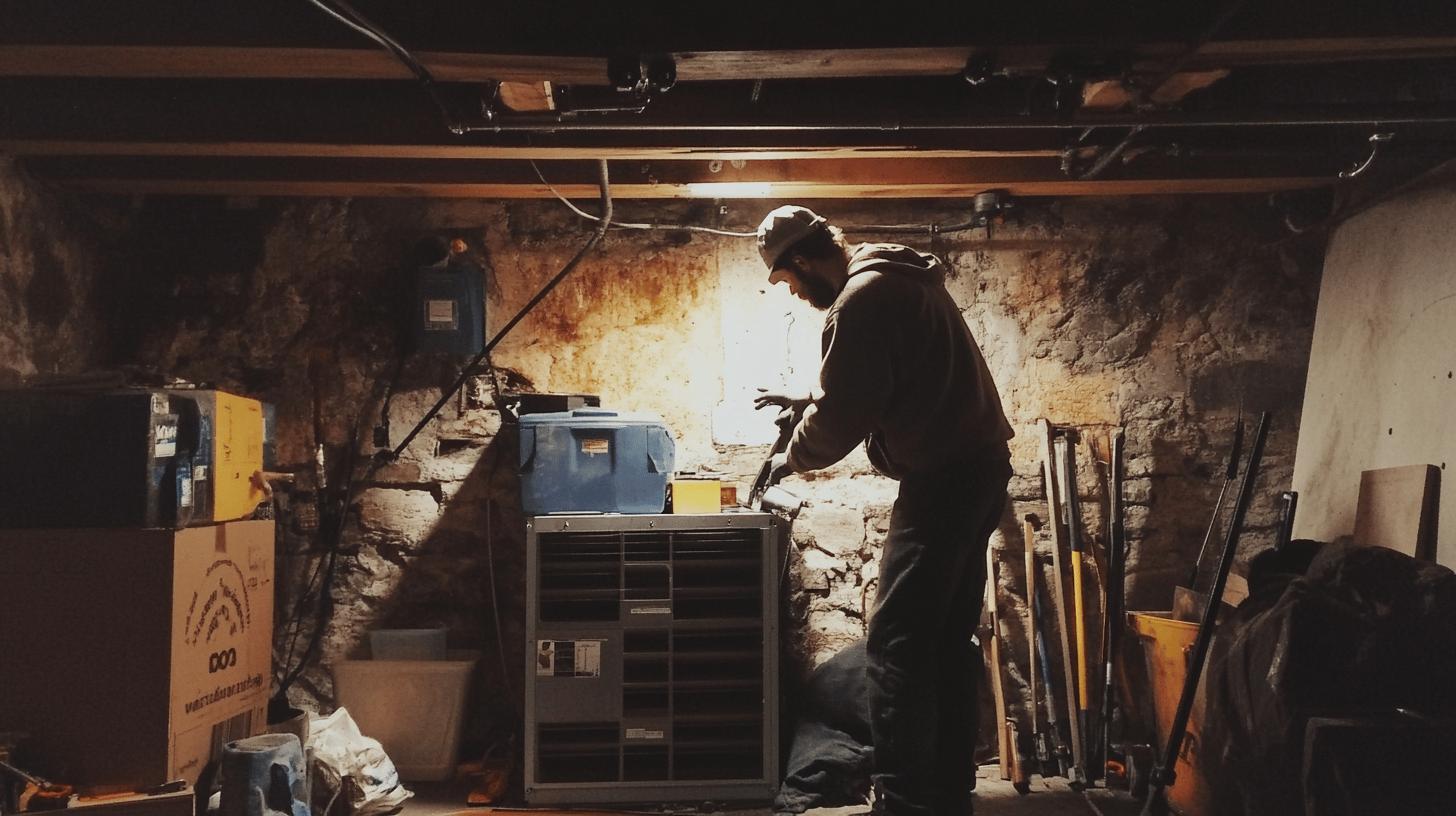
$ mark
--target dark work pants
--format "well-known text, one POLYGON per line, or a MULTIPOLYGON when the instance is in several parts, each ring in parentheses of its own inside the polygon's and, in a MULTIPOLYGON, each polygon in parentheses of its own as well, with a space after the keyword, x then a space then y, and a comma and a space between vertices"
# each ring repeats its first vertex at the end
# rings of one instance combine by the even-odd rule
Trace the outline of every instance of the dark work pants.
POLYGON ((971 811, 970 790, 973 784, 981 653, 971 642, 984 601, 985 550, 1002 512, 1011 470, 1006 460, 998 458, 902 479, 881 558, 876 606, 867 630, 877 812, 891 816, 963 816, 971 811))

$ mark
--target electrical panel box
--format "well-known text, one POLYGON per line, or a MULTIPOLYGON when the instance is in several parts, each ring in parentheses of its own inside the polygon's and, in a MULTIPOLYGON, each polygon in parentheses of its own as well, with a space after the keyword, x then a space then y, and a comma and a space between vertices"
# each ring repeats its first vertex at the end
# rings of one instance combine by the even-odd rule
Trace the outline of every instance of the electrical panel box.
POLYGON ((720 800, 769 801, 779 783, 778 680, 780 552, 785 543, 779 523, 771 514, 736 512, 710 515, 535 516, 528 521, 525 799, 530 805, 720 800))
POLYGON ((475 356, 484 348, 485 314, 484 291, 484 273, 477 265, 466 259, 453 258, 447 263, 418 269, 415 274, 415 302, 412 333, 416 350, 425 353, 439 353, 463 356, 475 356))

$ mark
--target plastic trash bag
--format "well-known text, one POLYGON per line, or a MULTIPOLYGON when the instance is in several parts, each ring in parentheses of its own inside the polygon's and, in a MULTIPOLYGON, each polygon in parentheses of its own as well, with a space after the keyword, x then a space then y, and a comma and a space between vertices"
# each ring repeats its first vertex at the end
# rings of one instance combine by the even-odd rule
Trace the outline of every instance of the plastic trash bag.
POLYGON ((337 814, 353 814, 365 816, 395 812, 413 794, 402 785, 396 768, 378 741, 363 735, 346 709, 341 706, 328 716, 311 720, 308 747, 313 773, 313 811, 321 816, 337 814))

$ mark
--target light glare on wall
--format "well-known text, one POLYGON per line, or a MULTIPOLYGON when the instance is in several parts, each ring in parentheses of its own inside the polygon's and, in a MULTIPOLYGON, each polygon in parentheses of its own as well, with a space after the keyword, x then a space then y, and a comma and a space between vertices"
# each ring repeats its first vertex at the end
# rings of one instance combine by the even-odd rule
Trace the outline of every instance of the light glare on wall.
POLYGON ((769 182, 699 182, 686 185, 689 194, 694 197, 717 198, 767 198, 773 193, 773 185, 769 182))

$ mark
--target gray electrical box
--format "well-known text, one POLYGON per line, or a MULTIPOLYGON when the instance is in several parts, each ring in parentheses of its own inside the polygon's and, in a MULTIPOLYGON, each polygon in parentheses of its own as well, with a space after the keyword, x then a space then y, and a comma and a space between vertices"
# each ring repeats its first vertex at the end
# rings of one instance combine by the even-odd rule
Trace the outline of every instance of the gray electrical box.
POLYGON ((768 513, 733 512, 709 515, 619 515, 535 516, 528 521, 525 799, 532 804, 771 800, 778 785, 778 586, 783 538, 778 520, 768 513))

